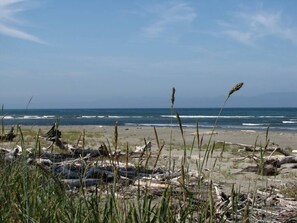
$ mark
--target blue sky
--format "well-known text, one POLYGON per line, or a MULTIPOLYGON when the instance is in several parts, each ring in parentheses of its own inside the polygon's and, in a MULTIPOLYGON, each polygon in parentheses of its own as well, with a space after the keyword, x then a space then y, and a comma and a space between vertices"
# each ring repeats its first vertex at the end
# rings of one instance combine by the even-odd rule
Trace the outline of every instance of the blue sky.
POLYGON ((272 0, 259 1, 254 0, 246 1, 234 0, 182 1, 142 0, 128 1, 116 0, 112 1, 90 0, 86 1, 68 0, 0 0, 0 76, 1 80, 0 103, 9 108, 24 108, 32 96, 30 107, 34 108, 85 107, 170 107, 171 88, 176 87, 176 106, 189 107, 220 106, 230 88, 238 82, 245 82, 244 87, 232 99, 235 106, 270 106, 297 106, 297 100, 292 101, 297 94, 297 1, 293 0, 280 1, 272 0), (276 99, 275 95, 285 95, 276 99))

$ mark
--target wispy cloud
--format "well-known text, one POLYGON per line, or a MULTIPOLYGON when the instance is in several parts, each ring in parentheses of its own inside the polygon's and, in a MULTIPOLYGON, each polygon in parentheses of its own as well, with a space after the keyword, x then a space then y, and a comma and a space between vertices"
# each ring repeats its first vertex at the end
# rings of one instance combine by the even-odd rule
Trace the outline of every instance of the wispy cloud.
POLYGON ((25 40, 30 41, 41 44, 44 44, 45 42, 36 36, 33 35, 29 33, 18 28, 17 25, 22 25, 23 21, 19 19, 18 19, 17 15, 21 12, 27 10, 26 3, 29 3, 29 0, 0 0, 0 34, 16 38, 25 40))
POLYGON ((224 21, 219 23, 222 28, 223 26, 223 33, 233 39, 241 43, 245 44, 252 45, 256 44, 257 40, 263 39, 263 38, 271 36, 279 38, 290 42, 297 45, 297 27, 292 26, 285 24, 283 16, 281 12, 269 12, 260 10, 260 11, 250 13, 246 12, 239 12, 233 14, 233 23, 224 21))
POLYGON ((159 5, 157 6, 153 9, 148 12, 156 19, 152 23, 143 29, 144 32, 147 37, 153 38, 159 36, 164 30, 177 24, 188 24, 192 22, 196 17, 197 16, 195 10, 186 3, 182 3, 174 2, 174 3, 163 5, 159 5))

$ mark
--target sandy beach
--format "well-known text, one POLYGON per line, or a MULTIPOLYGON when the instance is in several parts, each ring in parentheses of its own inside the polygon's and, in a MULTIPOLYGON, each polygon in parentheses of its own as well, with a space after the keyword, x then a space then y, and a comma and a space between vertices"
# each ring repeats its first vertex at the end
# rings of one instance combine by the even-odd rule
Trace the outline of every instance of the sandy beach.
MULTIPOLYGON (((297 132, 289 132, 269 131, 266 140, 266 131, 242 130, 221 130, 215 129, 211 140, 218 142, 226 142, 246 144, 254 145, 255 143, 258 145, 265 145, 268 138, 270 144, 273 143, 279 145, 279 147, 286 148, 297 149, 297 132)), ((138 145, 144 143, 144 139, 153 143, 153 146, 156 146, 156 135, 153 127, 142 127, 118 126, 118 131, 119 143, 123 144, 127 143, 132 146, 138 145)), ((115 128, 114 126, 104 126, 90 125, 74 126, 70 126, 60 126, 59 128, 62 132, 81 132, 85 131, 85 133, 98 133, 98 138, 96 138, 98 143, 105 142, 106 144, 106 140, 113 141, 115 128)), ((183 140, 180 128, 156 127, 157 135, 160 141, 167 146, 171 143, 177 148, 181 145, 183 145, 183 140), (171 133, 172 135, 172 141, 171 138, 171 133)), ((183 132, 186 144, 192 145, 194 138, 197 138, 197 130, 192 128, 184 128, 183 132)), ((199 138, 203 137, 203 142, 207 143, 213 129, 199 129, 199 138)), ((51 128, 48 126, 23 126, 22 128, 38 132, 39 128, 43 134, 44 133, 51 128)))
MULTIPOLYGON (((199 140, 202 140, 202 144, 207 144, 211 135, 212 142, 223 142, 237 144, 243 144, 263 146, 264 147, 267 143, 275 145, 284 149, 297 150, 297 132, 291 132, 287 131, 283 132, 275 131, 269 131, 267 136, 266 131, 242 130, 227 130, 215 129, 212 135, 212 129, 199 129, 199 140)), ((157 141, 156 134, 160 143, 160 144, 164 144, 164 151, 168 150, 170 146, 171 149, 182 150, 184 143, 180 128, 156 127, 156 133, 153 127, 142 127, 118 126, 117 130, 118 132, 118 143, 126 148, 127 144, 132 150, 135 146, 142 145, 147 141, 151 141, 153 149, 151 150, 157 150, 157 141)), ((72 137, 78 136, 85 132, 85 139, 86 146, 94 147, 99 146, 103 143, 112 143, 114 139, 115 126, 83 125, 79 126, 73 125, 67 126, 58 126, 62 133, 62 140, 70 142, 76 138, 72 137), (71 139, 67 138, 71 135, 71 139)), ((191 148, 194 140, 193 153, 198 146, 197 139, 197 130, 193 128, 184 128, 183 133, 186 145, 191 148)), ((21 126, 24 132, 29 131, 33 134, 37 134, 40 128, 41 135, 46 133, 50 128, 50 126, 21 126)))
MULTIPOLYGON (((262 176, 252 172, 241 172, 245 167, 257 165, 255 160, 251 158, 252 153, 241 151, 238 146, 229 146, 224 149, 224 153, 222 153, 222 147, 218 146, 208 160, 204 167, 204 176, 211 179, 215 182, 223 187, 225 191, 231 190, 232 184, 244 191, 248 191, 253 188, 264 187, 271 185, 282 187, 289 184, 293 184, 297 175, 296 169, 288 168, 282 168, 277 176, 262 176)), ((185 148, 183 139, 180 128, 156 128, 157 137, 153 127, 142 127, 120 126, 117 128, 118 134, 118 141, 117 148, 124 152, 128 151, 134 151, 136 146, 144 145, 145 141, 152 143, 151 154, 156 155, 159 151, 157 143, 158 138, 160 145, 164 145, 158 164, 159 168, 168 166, 169 160, 169 151, 171 150, 171 160, 173 160, 177 169, 180 167, 185 148)), ((269 145, 277 146, 291 152, 297 149, 297 133, 293 132, 282 132, 270 131, 266 140, 266 131, 255 131, 247 130, 243 131, 237 130, 215 130, 211 141, 220 142, 226 142, 234 144, 242 144, 255 145, 264 147, 268 141, 269 145)), ((85 134, 85 147, 96 149, 103 143, 110 146, 113 151, 114 147, 114 137, 115 127, 111 126, 104 126, 87 125, 83 126, 60 126, 59 129, 62 133, 62 140, 72 144, 76 144, 80 135, 85 134)), ((202 150, 199 152, 197 140, 197 134, 196 129, 186 128, 183 131, 186 146, 187 156, 187 160, 190 169, 197 171, 197 165, 202 162, 205 155, 205 149, 212 131, 212 129, 199 129, 199 140, 202 141, 202 150)), ((35 143, 34 135, 40 130, 40 135, 45 134, 50 128, 50 126, 22 126, 22 130, 26 141, 31 145, 35 143), (31 137, 25 138, 30 131, 31 137)), ((281 157, 281 154, 268 152, 266 156, 272 155, 281 157)), ((46 146, 50 144, 49 142, 42 142, 42 146, 46 146)), ((254 154, 260 158, 259 151, 254 154)))

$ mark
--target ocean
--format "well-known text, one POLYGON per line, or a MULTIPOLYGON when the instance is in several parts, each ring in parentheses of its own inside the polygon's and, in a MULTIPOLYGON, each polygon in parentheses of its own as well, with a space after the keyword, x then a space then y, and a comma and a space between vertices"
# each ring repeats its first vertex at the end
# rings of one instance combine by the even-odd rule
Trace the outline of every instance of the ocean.
MULTIPOLYGON (((117 123, 120 126, 135 126, 178 127, 178 122, 175 114, 178 112, 184 128, 191 127, 196 127, 198 122, 199 128, 209 128, 213 127, 220 109, 221 108, 175 108, 173 113, 170 108, 161 108, 143 109, 4 109, 0 115, 1 120, 4 125, 52 125, 56 120, 61 125, 89 125, 112 126, 117 123)), ((269 130, 290 131, 297 131, 297 108, 225 108, 222 112, 217 123, 217 128, 224 129, 257 130, 266 130, 269 126, 269 130)))

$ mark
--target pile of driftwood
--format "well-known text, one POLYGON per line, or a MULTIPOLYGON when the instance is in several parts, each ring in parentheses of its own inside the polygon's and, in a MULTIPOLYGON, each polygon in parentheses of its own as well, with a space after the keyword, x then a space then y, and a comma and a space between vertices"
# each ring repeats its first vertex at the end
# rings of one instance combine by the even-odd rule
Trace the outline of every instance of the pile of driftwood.
MULTIPOLYGON (((95 186, 99 184, 110 183, 116 182, 120 184, 133 186, 165 189, 173 185, 178 185, 178 180, 182 175, 180 171, 175 172, 160 168, 152 168, 142 164, 149 159, 158 158, 158 156, 151 155, 151 142, 147 142, 142 146, 137 146, 133 152, 124 151, 119 150, 113 151, 104 144, 100 145, 98 149, 84 148, 67 144, 61 140, 61 133, 56 124, 45 134, 45 139, 52 142, 51 146, 50 146, 40 153, 39 157, 29 159, 29 163, 40 166, 48 171, 52 172, 69 188, 85 186, 95 186), (48 151, 53 144, 60 149, 68 152, 69 153, 55 154, 48 151)), ((197 180, 198 174, 192 174, 193 180, 197 180)))
MULTIPOLYGON (((55 123, 52 127, 42 138, 52 143, 47 148, 43 148, 39 151, 34 151, 28 150, 24 151, 22 147, 18 145, 13 149, 0 148, 2 152, 5 162, 9 163, 16 162, 25 151, 28 157, 27 162, 30 165, 35 165, 56 177, 68 188, 87 186, 95 186, 99 184, 113 182, 124 182, 128 185, 143 186, 148 186, 154 188, 167 188, 169 185, 178 184, 178 178, 182 175, 180 171, 173 171, 162 168, 156 168, 156 164, 151 167, 143 163, 148 162, 148 158, 157 160, 160 154, 156 155, 152 155, 151 151, 151 142, 145 142, 145 145, 136 147, 134 151, 130 152, 118 150, 112 151, 104 143, 96 149, 88 148, 83 148, 79 146, 73 146, 62 141, 61 136, 61 132, 55 123), (61 153, 53 152, 53 145, 59 148, 61 153), (137 162, 132 163, 137 160, 137 162)), ((194 181, 198 179, 198 174, 191 173, 194 181)))
POLYGON ((297 222, 297 201, 293 199, 286 198, 281 194, 280 194, 278 189, 272 187, 261 190, 257 190, 256 192, 245 194, 232 191, 230 195, 227 195, 220 190, 217 186, 214 186, 216 194, 216 207, 215 211, 217 218, 221 220, 218 222, 276 222, 274 223, 283 222, 297 222))
MULTIPOLYGON (((148 192, 157 199, 161 198, 165 190, 169 190, 174 196, 179 207, 172 203, 172 208, 180 208, 187 203, 191 202, 192 205, 197 205, 197 214, 199 211, 199 206, 203 203, 212 203, 214 208, 210 216, 220 222, 283 222, 290 219, 297 218, 297 201, 285 198, 274 188, 242 194, 233 190, 230 195, 225 194, 220 186, 203 177, 203 173, 195 171, 181 169, 175 171, 164 168, 157 167, 157 165, 149 165, 149 159, 153 158, 155 164, 158 162, 159 154, 155 155, 151 150, 151 143, 149 142, 142 146, 136 147, 134 152, 112 151, 104 143, 97 149, 79 147, 70 145, 62 141, 61 136, 61 132, 56 124, 45 134, 43 138, 52 143, 49 147, 41 149, 40 151, 24 151, 22 147, 17 146, 13 149, 0 149, 4 155, 4 160, 8 163, 16 162, 23 152, 26 152, 28 165, 34 165, 40 168, 46 174, 53 177, 57 183, 67 190, 75 191, 78 187, 85 187, 91 191, 105 188, 108 193, 108 185, 116 185, 118 191, 117 196, 133 198, 141 190, 143 194, 148 192), (63 151, 60 153, 54 153, 52 149, 53 144, 63 151)), ((297 159, 282 150, 276 148, 271 152, 283 152, 285 159, 273 159, 271 154, 270 159, 266 159, 264 164, 279 168, 283 163, 297 159)), ((252 147, 246 145, 244 149, 248 150, 252 147)), ((259 164, 256 169, 259 170, 259 164)), ((256 147, 251 150, 255 151, 256 147)))

